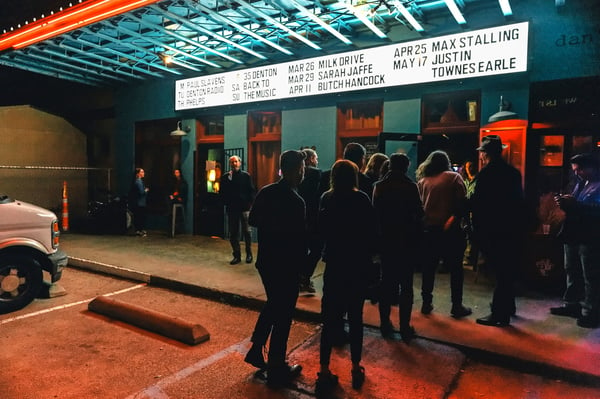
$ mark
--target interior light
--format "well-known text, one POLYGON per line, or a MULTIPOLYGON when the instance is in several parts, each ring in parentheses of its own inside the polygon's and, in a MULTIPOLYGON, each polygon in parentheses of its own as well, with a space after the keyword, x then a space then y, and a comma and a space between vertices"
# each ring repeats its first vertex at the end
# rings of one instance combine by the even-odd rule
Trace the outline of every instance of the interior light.
POLYGON ((318 16, 314 14, 314 13, 307 9, 296 0, 291 0, 292 4, 299 10, 309 17, 312 21, 318 24, 323 28, 333 35, 346 44, 353 44, 350 40, 324 21, 318 16))
POLYGON ((512 14, 512 10, 510 5, 509 0, 499 0, 499 4, 503 13, 504 16, 511 16, 512 14))
POLYGON ((458 24, 466 24, 466 21, 460 10, 455 2, 455 0, 444 0, 448 8, 452 14, 458 24))
POLYGON ((493 123, 491 122, 496 122, 504 120, 513 119, 517 119, 518 115, 514 112, 510 111, 511 106, 510 102, 504 100, 502 96, 500 96, 499 111, 489 117, 488 122, 493 123))
POLYGON ((365 14, 364 12, 357 7, 346 1, 339 2, 342 6, 352 13, 357 18, 374 33, 380 38, 387 38, 387 35, 374 25, 365 14))
POLYGON ((394 0, 393 3, 397 9, 415 30, 420 32, 424 31, 424 29, 408 10, 405 7, 399 0, 394 0))
POLYGON ((177 127, 175 130, 171 131, 170 136, 176 137, 187 136, 187 132, 189 131, 189 128, 186 127, 182 129, 181 122, 182 121, 178 121, 177 123, 177 127))

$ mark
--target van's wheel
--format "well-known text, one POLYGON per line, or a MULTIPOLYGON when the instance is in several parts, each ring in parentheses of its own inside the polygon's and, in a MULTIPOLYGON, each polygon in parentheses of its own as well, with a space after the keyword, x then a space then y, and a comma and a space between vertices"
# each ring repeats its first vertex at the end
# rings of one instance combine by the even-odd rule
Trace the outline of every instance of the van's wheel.
POLYGON ((0 314, 14 311, 23 308, 34 300, 37 296, 41 288, 43 281, 43 277, 42 270, 39 264, 27 256, 15 254, 0 256, 0 314))

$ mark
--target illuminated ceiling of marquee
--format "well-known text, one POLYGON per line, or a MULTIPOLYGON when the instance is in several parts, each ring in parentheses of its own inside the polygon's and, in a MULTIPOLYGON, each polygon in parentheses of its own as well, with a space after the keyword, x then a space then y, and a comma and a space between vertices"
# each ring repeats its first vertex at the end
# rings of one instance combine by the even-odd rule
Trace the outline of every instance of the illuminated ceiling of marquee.
POLYGON ((89 0, 78 3, 74 0, 72 6, 41 15, 14 27, 2 27, 6 32, 0 35, 0 65, 94 86, 118 86, 162 78, 180 79, 379 46, 524 20, 527 16, 512 15, 512 10, 502 9, 500 0, 320 0, 89 0))

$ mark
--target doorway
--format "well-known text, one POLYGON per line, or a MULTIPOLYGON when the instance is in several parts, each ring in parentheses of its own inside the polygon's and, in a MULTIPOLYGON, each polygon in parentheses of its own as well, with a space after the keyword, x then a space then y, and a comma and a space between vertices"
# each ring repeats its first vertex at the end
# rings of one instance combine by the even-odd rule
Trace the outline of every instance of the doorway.
POLYGON ((196 189, 194 228, 194 233, 201 235, 224 237, 224 213, 223 204, 219 195, 219 182, 224 164, 224 147, 223 143, 202 143, 197 146, 195 163, 196 189))

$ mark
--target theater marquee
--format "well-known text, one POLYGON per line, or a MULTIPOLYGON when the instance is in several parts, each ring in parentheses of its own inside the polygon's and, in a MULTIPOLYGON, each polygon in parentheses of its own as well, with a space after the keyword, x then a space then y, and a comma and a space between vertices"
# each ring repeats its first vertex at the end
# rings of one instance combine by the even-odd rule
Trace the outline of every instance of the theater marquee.
POLYGON ((175 81, 175 109, 180 110, 317 95, 447 80, 523 72, 527 70, 528 38, 528 22, 492 28, 344 53, 260 67, 175 81))

